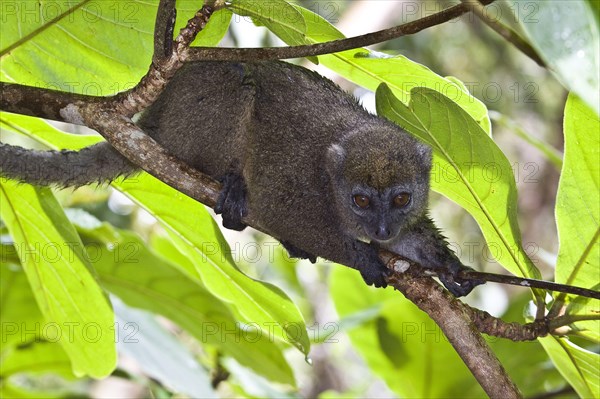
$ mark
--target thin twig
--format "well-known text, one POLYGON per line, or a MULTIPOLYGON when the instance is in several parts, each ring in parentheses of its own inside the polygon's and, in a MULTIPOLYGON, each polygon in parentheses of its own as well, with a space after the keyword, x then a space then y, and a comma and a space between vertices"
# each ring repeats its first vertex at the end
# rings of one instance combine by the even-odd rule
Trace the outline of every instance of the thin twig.
POLYGON ((494 282, 503 284, 520 286, 524 287, 545 289, 550 291, 566 293, 597 299, 600 299, 600 291, 574 286, 547 281, 527 278, 515 276, 503 275, 491 273, 480 272, 472 270, 464 270, 459 273, 460 278, 471 280, 483 280, 487 282, 494 282))
POLYGON ((476 0, 461 0, 462 4, 468 6, 478 18, 510 43, 540 66, 545 68, 546 64, 531 45, 516 32, 514 30, 495 19, 490 18, 487 14, 483 2, 476 0))
MULTIPOLYGON (((468 6, 462 3, 453 6, 434 14, 394 27, 354 37, 321 43, 282 47, 246 48, 231 48, 197 47, 190 48, 188 60, 219 61, 245 61, 268 60, 297 58, 329 54, 369 46, 400 37, 417 33, 423 30, 446 22, 461 16, 470 11, 468 6)), ((485 0, 484 4, 489 4, 496 0, 485 0)))

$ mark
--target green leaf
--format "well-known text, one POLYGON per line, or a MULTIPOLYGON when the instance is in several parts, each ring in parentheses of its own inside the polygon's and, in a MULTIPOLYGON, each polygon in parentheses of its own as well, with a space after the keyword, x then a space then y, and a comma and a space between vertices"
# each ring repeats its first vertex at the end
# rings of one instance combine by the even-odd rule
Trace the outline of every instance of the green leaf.
POLYGON ((234 307, 243 320, 256 326, 262 331, 292 344, 304 353, 308 353, 310 345, 303 317, 288 296, 276 286, 248 277, 239 270, 231 257, 230 250, 215 222, 202 205, 147 174, 138 176, 135 183, 129 180, 113 183, 113 185, 147 210, 160 221, 175 245, 190 261, 194 268, 184 270, 189 276, 202 282, 212 294, 234 307))
MULTIPOLYGON (((214 12, 211 16, 208 22, 202 31, 197 35, 196 39, 192 42, 192 46, 196 46, 213 47, 218 45, 228 31, 232 15, 232 12, 227 9, 223 8, 214 12)), ((180 16, 178 24, 181 29, 190 17, 196 13, 199 9, 193 7, 199 7, 202 5, 197 2, 191 1, 193 2, 184 2, 181 6, 177 7, 180 16), (184 8, 185 5, 192 6, 188 8, 184 8)), ((178 30, 175 30, 175 35, 178 35, 178 30)))
POLYGON ((559 170, 562 168, 563 162, 563 154, 558 150, 548 143, 535 137, 525 130, 517 123, 501 113, 494 111, 490 111, 490 116, 493 121, 499 124, 534 147, 543 154, 550 163, 559 170))
MULTIPOLYGON (((426 67, 401 56, 392 57, 361 48, 330 54, 318 56, 319 63, 331 69, 340 75, 353 82, 373 91, 382 83, 386 83, 401 100, 408 104, 411 88, 423 86, 442 92, 456 102, 476 120, 485 131, 490 132, 491 126, 485 105, 470 94, 462 83, 457 83, 457 79, 452 77, 444 78, 436 74, 426 67)), ((265 4, 251 0, 233 0, 231 9, 240 15, 251 16, 255 22, 264 25, 289 45, 312 44, 345 38, 340 32, 322 17, 300 6, 288 4, 284 1, 268 2, 268 6, 277 5, 273 8, 269 8, 265 4), (272 10, 281 10, 273 13, 272 10)))
POLYGON ((232 0, 229 7, 232 11, 239 15, 252 17, 254 22, 263 25, 278 36, 287 43, 304 44, 303 40, 298 40, 299 36, 302 37, 306 31, 306 25, 302 15, 293 5, 283 0, 274 0, 267 2, 254 2, 242 0, 232 0))
POLYGON ((564 123, 565 145, 565 157, 560 179, 555 210, 559 240, 559 250, 556 268, 556 281, 564 284, 580 286, 588 288, 597 284, 600 280, 600 207, 600 140, 600 123, 597 114, 575 95, 571 94, 566 103, 564 123))
POLYGON ((76 375, 88 375, 99 378, 109 375, 116 366, 116 351, 114 341, 114 317, 110 304, 92 273, 89 260, 80 239, 49 189, 45 188, 38 188, 5 180, 0 182, 0 214, 8 227, 28 279, 36 298, 39 307, 46 320, 45 328, 53 327, 58 335, 58 340, 72 361, 73 370, 76 375))
POLYGON ((10 378, 19 374, 26 373, 30 374, 33 373, 37 374, 52 373, 72 378, 71 363, 68 356, 60 345, 56 343, 44 341, 38 341, 23 346, 13 347, 2 351, 2 366, 0 369, 0 376, 3 378, 10 378))
POLYGON ((434 158, 431 183, 432 188, 456 202, 471 214, 478 223, 486 239, 488 246, 497 250, 495 254, 496 260, 513 273, 530 277, 539 278, 540 274, 522 248, 520 232, 517 219, 517 191, 510 163, 488 134, 458 105, 438 92, 427 88, 416 88, 411 91, 411 103, 407 106, 396 98, 387 86, 381 85, 376 94, 378 113, 390 119, 433 148, 434 158))
MULTIPOLYGON (((589 134, 600 130, 600 125, 597 114, 575 95, 571 94, 567 101, 564 121, 565 143, 565 156, 557 195, 556 214, 560 245, 556 269, 556 280, 562 283, 590 287, 599 285, 599 248, 598 244, 600 211, 596 205, 600 202, 599 188, 600 184, 600 140, 597 134, 589 134)), ((547 337, 539 340, 559 370, 581 397, 600 397, 600 356, 577 346, 565 339, 554 337, 547 337)), ((568 306, 568 314, 573 315, 584 315, 597 313, 598 301, 577 298, 568 306)), ((580 335, 598 342, 598 320, 576 322, 576 328, 588 330, 580 331, 580 335)))
POLYGON ((0 54, 3 59, 0 77, 2 81, 15 82, 92 95, 109 95, 133 86, 145 72, 151 60, 154 18, 158 3, 144 5, 140 2, 96 1, 84 1, 61 3, 46 1, 34 2, 30 1, 14 3, 14 8, 5 12, 0 43, 0 54))
POLYGON ((577 346, 565 338, 561 338, 553 336, 548 336, 543 338, 538 338, 555 365, 560 372, 576 391, 581 398, 600 398, 600 355, 586 350, 577 346))
MULTIPOLYGON (((294 385, 294 376, 280 349, 268 334, 243 329, 241 323, 237 322, 226 305, 213 295, 197 280, 190 277, 173 265, 180 257, 162 258, 150 251, 138 236, 128 231, 115 229, 106 223, 91 227, 80 225, 77 218, 74 222, 92 258, 94 266, 104 287, 128 305, 164 316, 176 323, 195 337, 200 343, 218 348, 224 355, 233 357, 241 364, 251 367, 257 363, 262 366, 256 371, 273 381, 294 385)), ((178 252, 174 249, 166 250, 168 244, 166 241, 163 245, 163 253, 171 255, 178 252)))
MULTIPOLYGON (((566 314, 573 316, 578 316, 587 318, 591 318, 591 320, 580 320, 571 325, 577 335, 589 340, 596 344, 600 344, 600 300, 581 296, 577 296, 568 304, 566 314)), ((599 292, 600 288, 600 282, 591 288, 599 292)))
POLYGON ((257 374, 257 367, 247 368, 249 367, 241 367, 238 363, 231 359, 223 359, 223 366, 230 372, 233 380, 230 385, 236 393, 236 397, 247 398, 280 399, 299 399, 300 396, 294 392, 288 392, 266 380, 257 374))
POLYGON ((534 47, 565 87, 579 96, 598 114, 600 110, 600 84, 598 73, 600 66, 600 30, 597 14, 598 6, 591 7, 589 2, 580 0, 572 1, 557 1, 533 0, 527 4, 535 11, 533 18, 523 12, 519 21, 534 47))
POLYGON ((16 133, 22 134, 48 146, 58 150, 66 149, 77 150, 104 141, 104 140, 99 134, 82 135, 78 135, 76 140, 73 139, 74 135, 63 132, 43 119, 23 115, 8 113, 0 113, 0 123, 3 129, 6 129, 16 133))
POLYGON ((379 317, 361 318, 364 322, 347 331, 353 346, 362 356, 372 372, 384 380, 388 387, 400 397, 434 398, 465 397, 465 392, 469 392, 468 397, 480 397, 485 395, 471 374, 435 323, 412 303, 391 290, 375 290, 361 283, 359 274, 347 268, 339 266, 334 269, 330 278, 330 291, 337 311, 341 318, 347 318, 357 314, 366 314, 379 307, 379 317))
MULTIPOLYGON (((133 87, 147 71, 150 64, 153 50, 153 31, 158 2, 138 2, 81 0, 76 2, 36 1, 25 0, 3 5, 2 32, 0 36, 0 54, 2 61, 0 80, 90 95, 107 96, 133 87)), ((216 45, 226 32, 232 13, 227 10, 220 10, 214 14, 205 28, 194 41, 194 45, 211 46, 216 45)), ((175 35, 203 4, 199 2, 179 2, 178 17, 175 29, 175 35)))
MULTIPOLYGON (((0 299, 0 324, 2 328, 2 351, 14 346, 26 344, 44 338, 40 327, 43 323, 43 317, 36 303, 32 290, 22 269, 17 265, 4 262, 10 256, 17 255, 13 245, 2 244, 0 258, 0 299)), ((16 262, 20 262, 17 257, 16 262)))
POLYGON ((2 330, 2 343, 0 347, 0 397, 18 397, 22 395, 30 395, 38 397, 50 397, 54 392, 45 392, 22 390, 17 388, 19 381, 23 374, 48 374, 57 375, 70 380, 74 377, 72 370, 71 361, 59 343, 44 341, 57 337, 48 335, 56 331, 52 325, 45 324, 26 276, 21 267, 12 262, 20 262, 16 255, 16 251, 12 245, 2 244, 0 255, 0 299, 0 323, 2 330), (13 379, 17 385, 12 385, 13 379))

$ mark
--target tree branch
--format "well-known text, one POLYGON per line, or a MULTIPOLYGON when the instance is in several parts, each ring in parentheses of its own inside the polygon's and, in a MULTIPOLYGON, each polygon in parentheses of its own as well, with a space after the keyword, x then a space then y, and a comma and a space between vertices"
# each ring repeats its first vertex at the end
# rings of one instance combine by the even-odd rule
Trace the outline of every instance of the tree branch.
POLYGON ((160 2, 158 8, 154 31, 154 48, 152 64, 155 65, 159 65, 167 61, 172 55, 173 51, 173 36, 177 13, 175 0, 166 0, 160 2))
POLYGON ((214 9, 205 5, 195 14, 181 30, 174 42, 172 36, 174 29, 176 13, 175 0, 160 0, 155 28, 153 61, 147 73, 142 79, 139 84, 130 90, 119 94, 113 97, 112 104, 116 112, 127 117, 131 117, 136 113, 141 111, 153 102, 163 90, 167 83, 189 57, 189 45, 194 39, 199 31, 204 28, 214 9))
MULTIPOLYGON (((388 281, 391 285, 431 317, 445 334, 451 344, 485 391, 492 398, 521 398, 521 394, 473 323, 468 312, 468 307, 430 278, 414 278, 406 268, 406 260, 388 252, 382 252, 381 256, 388 267, 395 271, 388 281)), ((411 265, 409 270, 415 266, 411 265)))
POLYGON ((577 295, 596 299, 600 299, 600 291, 574 286, 547 281, 514 276, 505 275, 490 273, 480 272, 472 270, 464 270, 459 273, 459 277, 461 278, 473 280, 483 280, 487 282, 495 282, 503 284, 520 286, 524 287, 544 289, 546 290, 577 295))
POLYGON ((496 20, 489 17, 485 11, 485 5, 490 4, 483 1, 473 0, 461 0, 461 4, 465 5, 482 21, 510 43, 540 66, 546 68, 546 64, 537 53, 535 49, 524 39, 519 34, 509 27, 496 20))
MULTIPOLYGON (((219 61, 245 61, 270 60, 296 58, 329 54, 363 47, 372 45, 404 36, 414 34, 426 29, 446 22, 461 16, 471 11, 470 7, 462 3, 453 6, 434 14, 394 27, 354 37, 321 43, 283 47, 245 48, 231 48, 197 47, 190 48, 188 60, 219 61)), ((483 4, 490 4, 496 0, 483 0, 483 4)))

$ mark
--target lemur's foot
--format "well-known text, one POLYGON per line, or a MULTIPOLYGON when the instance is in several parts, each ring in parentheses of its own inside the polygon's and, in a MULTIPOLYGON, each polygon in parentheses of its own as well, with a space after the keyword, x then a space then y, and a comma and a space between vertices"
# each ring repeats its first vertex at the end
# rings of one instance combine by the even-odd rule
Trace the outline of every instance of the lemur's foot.
POLYGON ((217 214, 222 214, 223 220, 223 226, 227 228, 239 231, 243 230, 247 226, 241 221, 247 213, 246 185, 241 175, 232 172, 224 176, 221 180, 223 186, 214 209, 217 214))
POLYGON ((290 243, 286 241, 281 241, 281 243, 287 251, 290 257, 295 258, 304 259, 308 259, 311 263, 315 263, 316 261, 316 256, 297 247, 290 243))
POLYGON ((463 279, 459 278, 458 275, 461 270, 474 270, 471 268, 463 265, 458 261, 451 264, 448 273, 440 274, 439 279, 450 292, 457 297, 466 296, 477 286, 485 283, 485 280, 463 279))

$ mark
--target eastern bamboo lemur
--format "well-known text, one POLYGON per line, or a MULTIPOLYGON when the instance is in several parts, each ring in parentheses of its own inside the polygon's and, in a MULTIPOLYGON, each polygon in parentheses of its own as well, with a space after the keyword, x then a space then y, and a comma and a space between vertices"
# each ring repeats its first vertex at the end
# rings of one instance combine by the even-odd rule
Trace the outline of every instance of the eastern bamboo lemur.
MULTIPOLYGON (((173 154, 193 167, 221 181, 224 187, 215 210, 223 215, 224 227, 240 230, 244 228, 242 217, 249 213, 260 227, 279 239, 292 256, 314 260, 319 256, 358 269, 367 284, 384 287, 389 271, 378 257, 378 247, 385 248, 439 271, 443 284, 457 296, 468 294, 478 282, 460 280, 455 276, 463 266, 448 246, 427 214, 431 151, 396 125, 363 109, 355 99, 330 81, 309 70, 282 62, 196 62, 184 66, 169 83, 157 101, 144 112, 138 123, 140 127, 173 154)), ((32 151, 0 143, 0 175, 34 184, 69 186, 109 180, 137 169, 106 142, 78 151, 32 151)))

